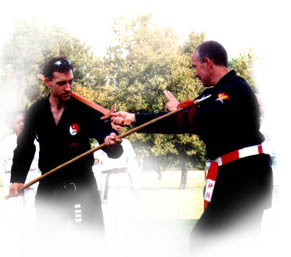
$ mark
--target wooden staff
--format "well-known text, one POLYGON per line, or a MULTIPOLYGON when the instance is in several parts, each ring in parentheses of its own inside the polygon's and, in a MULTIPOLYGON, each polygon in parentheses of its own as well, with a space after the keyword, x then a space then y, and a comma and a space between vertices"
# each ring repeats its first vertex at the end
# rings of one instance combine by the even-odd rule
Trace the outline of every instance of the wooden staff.
MULTIPOLYGON (((82 158, 98 150, 103 148, 106 144, 104 143, 83 153, 66 162, 47 172, 41 176, 40 176, 25 184, 18 191, 22 191, 32 185, 46 177, 65 167, 82 158)), ((117 136, 117 138, 123 138, 128 136, 142 129, 159 121, 166 118, 171 116, 183 110, 187 109, 193 105, 201 102, 210 97, 210 96, 206 97, 202 98, 204 99, 199 99, 192 102, 192 104, 185 107, 184 108, 180 108, 171 112, 167 113, 163 115, 138 126, 130 130, 129 130, 121 135, 117 136)), ((7 199, 11 197, 12 196, 8 195, 4 197, 7 199)))

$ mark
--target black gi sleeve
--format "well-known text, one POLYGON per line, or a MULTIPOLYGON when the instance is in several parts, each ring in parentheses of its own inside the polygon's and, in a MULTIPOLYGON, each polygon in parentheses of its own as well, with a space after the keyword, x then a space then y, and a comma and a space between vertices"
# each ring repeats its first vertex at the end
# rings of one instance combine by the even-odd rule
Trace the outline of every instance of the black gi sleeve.
MULTIPOLYGON (((188 133, 190 132, 188 114, 189 116, 189 110, 186 110, 181 112, 182 116, 183 116, 182 123, 179 127, 177 124, 177 114, 175 114, 159 121, 152 124, 138 131, 140 133, 150 133, 171 134, 175 134, 188 133)), ((156 118, 166 114, 166 112, 162 112, 153 114, 146 113, 136 114, 136 121, 135 125, 138 126, 156 118)))

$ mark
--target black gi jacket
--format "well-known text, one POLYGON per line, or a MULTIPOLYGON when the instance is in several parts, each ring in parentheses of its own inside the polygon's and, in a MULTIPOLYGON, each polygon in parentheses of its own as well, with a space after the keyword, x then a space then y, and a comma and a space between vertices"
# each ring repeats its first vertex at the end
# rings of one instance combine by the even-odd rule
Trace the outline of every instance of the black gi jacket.
MULTIPOLYGON (((229 152, 245 147, 262 143, 265 137, 259 131, 259 118, 258 103, 256 97, 247 83, 244 79, 236 75, 235 71, 230 71, 213 87, 207 89, 196 99, 200 99, 211 94, 211 97, 202 102, 198 105, 190 127, 189 119, 188 115, 189 111, 187 110, 183 112, 183 120, 182 124, 177 124, 177 115, 158 122, 142 130, 142 132, 153 133, 186 133, 192 132, 198 135, 205 142, 206 146, 207 155, 209 159, 214 159, 229 152)), ((162 114, 136 114, 136 124, 138 125, 146 122, 162 114)))
MULTIPOLYGON (((35 152, 35 147, 33 143, 35 138, 38 140, 40 146, 39 161, 39 168, 43 174, 48 171, 73 158, 80 154, 90 150, 89 138, 96 138, 101 145, 104 141, 104 138, 112 132, 118 133, 112 129, 109 122, 100 121, 102 114, 89 107, 73 98, 71 98, 66 107, 57 126, 50 109, 49 96, 33 104, 27 113, 24 128, 22 133, 18 140, 18 144, 15 150, 11 172, 11 183, 15 182, 24 183, 28 171, 35 152)), ((39 187, 38 191, 45 187, 53 189, 53 186, 61 183, 80 181, 94 178, 91 169, 94 162, 93 153, 62 169, 40 181, 39 187)), ((122 147, 120 146, 113 150, 104 149, 111 158, 116 158, 120 156, 122 152, 122 147)))
MULTIPOLYGON (((235 71, 230 71, 213 87, 205 89, 198 99, 211 95, 210 97, 197 105, 196 112, 190 117, 191 109, 182 112, 182 121, 179 114, 171 116, 143 129, 142 132, 157 133, 195 133, 206 143, 207 157, 211 160, 230 152, 249 146, 260 144, 264 141, 264 137, 259 131, 259 109, 256 97, 249 86, 244 79, 236 75, 235 71)), ((208 235, 217 235, 229 229, 233 229, 233 224, 241 224, 243 218, 255 214, 257 223, 251 222, 251 228, 259 226, 262 215, 264 209, 271 207, 272 195, 272 170, 270 164, 270 156, 266 154, 260 154, 243 158, 218 167, 218 173, 211 201, 195 226, 192 233, 192 242, 196 245, 193 249, 198 248, 209 239, 208 235), (202 240, 196 240, 201 237, 202 240)), ((139 125, 163 114, 159 113, 157 114, 136 114, 136 124, 139 125)))

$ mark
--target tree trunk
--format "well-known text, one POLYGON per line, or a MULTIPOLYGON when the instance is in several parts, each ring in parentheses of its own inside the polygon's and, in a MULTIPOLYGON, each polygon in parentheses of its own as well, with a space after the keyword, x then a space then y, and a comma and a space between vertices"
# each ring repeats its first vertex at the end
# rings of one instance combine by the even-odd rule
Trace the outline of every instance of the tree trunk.
POLYGON ((180 187, 178 188, 183 189, 185 189, 187 184, 187 170, 186 163, 182 158, 181 160, 181 176, 180 187))
POLYGON ((162 177, 162 173, 161 166, 159 161, 156 161, 155 165, 155 169, 158 175, 158 180, 161 181, 162 177))
POLYGON ((142 153, 141 154, 137 156, 138 163, 139 167, 139 171, 143 171, 144 163, 144 155, 146 154, 142 153))

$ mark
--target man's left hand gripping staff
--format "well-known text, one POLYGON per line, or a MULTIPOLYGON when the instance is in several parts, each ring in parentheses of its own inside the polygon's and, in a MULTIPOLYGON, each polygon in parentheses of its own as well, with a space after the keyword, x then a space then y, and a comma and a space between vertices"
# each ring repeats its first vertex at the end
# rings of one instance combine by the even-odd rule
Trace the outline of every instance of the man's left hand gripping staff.
POLYGON ((105 146, 111 148, 115 148, 116 146, 121 144, 122 140, 121 138, 116 135, 116 134, 112 132, 110 135, 106 136, 104 140, 105 146))

